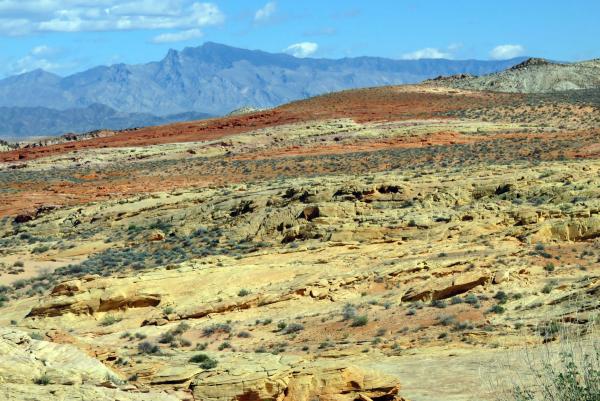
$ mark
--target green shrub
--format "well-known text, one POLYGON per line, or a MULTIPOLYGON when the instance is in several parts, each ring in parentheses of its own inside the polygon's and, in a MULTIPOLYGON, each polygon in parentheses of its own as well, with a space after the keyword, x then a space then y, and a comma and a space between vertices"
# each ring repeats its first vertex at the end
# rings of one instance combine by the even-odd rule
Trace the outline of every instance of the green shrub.
POLYGON ((45 385, 43 386, 50 384, 50 378, 46 375, 45 374, 43 375, 38 377, 34 379, 34 383, 38 385, 45 385))
POLYGON ((470 305, 475 305, 479 304, 479 300, 477 296, 473 294, 468 294, 464 299, 465 303, 469 304, 470 305))
POLYGON ((365 326, 368 322, 368 317, 365 315, 359 315, 361 316, 356 316, 352 321, 351 326, 354 327, 365 326))
POLYGON ((160 349, 158 346, 147 341, 144 341, 138 344, 138 351, 143 354, 156 354, 160 353, 160 349))
POLYGON ((350 320, 355 318, 357 312, 355 307, 351 304, 346 304, 343 309, 343 320, 350 320))
POLYGON ((232 348, 231 344, 228 342, 226 341, 222 343, 218 346, 218 348, 220 351, 228 348, 232 348))
POLYGON ((492 313, 501 314, 505 312, 505 308, 500 305, 495 305, 488 309, 489 314, 490 313, 492 313))
POLYGON ((162 344, 167 344, 173 342, 175 339, 175 337, 172 332, 169 331, 160 335, 158 339, 158 342, 162 344))
POLYGON ((508 295, 503 291, 498 291, 494 296, 493 298, 497 300, 500 304, 502 304, 506 303, 508 299, 508 295))
POLYGON ((600 346, 596 343, 589 351, 578 347, 574 350, 560 351, 557 363, 546 360, 535 366, 529 366, 536 379, 537 385, 517 384, 512 390, 510 400, 517 401, 600 401, 600 346))
POLYGON ((433 307, 440 308, 446 308, 447 306, 446 302, 443 300, 435 300, 431 302, 431 306, 433 307))
POLYGON ((304 330, 304 326, 302 324, 298 323, 291 323, 284 328, 283 331, 284 334, 289 334, 298 332, 304 330))
POLYGON ((217 323, 210 326, 203 328, 203 335, 207 337, 219 332, 224 333, 230 333, 232 329, 230 325, 225 323, 217 323))
POLYGON ((32 249, 32 253, 37 254, 47 252, 50 248, 49 246, 45 245, 41 245, 32 249))
POLYGON ((122 320, 122 318, 114 316, 115 315, 109 314, 111 315, 107 315, 100 321, 100 325, 103 326, 109 326, 118 322, 122 320))
POLYGON ((202 369, 207 370, 215 368, 218 364, 218 362, 214 359, 210 358, 208 355, 204 354, 198 354, 194 356, 188 360, 193 363, 197 363, 202 369))

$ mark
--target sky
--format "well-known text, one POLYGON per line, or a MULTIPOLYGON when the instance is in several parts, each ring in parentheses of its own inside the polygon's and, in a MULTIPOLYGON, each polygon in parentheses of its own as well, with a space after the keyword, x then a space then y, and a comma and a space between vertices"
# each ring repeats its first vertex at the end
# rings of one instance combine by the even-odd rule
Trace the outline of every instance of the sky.
POLYGON ((562 61, 574 61, 600 57, 600 0, 453 0, 271 0, 222 0, 206 1, 184 0, 0 0, 0 78, 40 68, 63 76, 95 66, 120 63, 138 64, 162 59, 170 48, 178 50, 199 45, 208 41, 244 48, 287 53, 300 57, 335 58, 366 56, 376 56, 397 59, 442 58, 455 59, 503 59, 526 55, 562 61))

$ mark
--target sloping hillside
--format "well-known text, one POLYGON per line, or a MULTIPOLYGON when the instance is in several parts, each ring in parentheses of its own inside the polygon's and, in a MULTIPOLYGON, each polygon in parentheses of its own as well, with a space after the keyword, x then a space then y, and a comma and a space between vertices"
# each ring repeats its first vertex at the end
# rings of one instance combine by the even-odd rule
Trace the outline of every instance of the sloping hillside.
POLYGON ((438 81, 458 88, 506 92, 539 93, 596 88, 600 88, 600 59, 570 64, 555 63, 542 59, 536 59, 532 58, 504 71, 478 77, 468 76, 440 80, 438 81))

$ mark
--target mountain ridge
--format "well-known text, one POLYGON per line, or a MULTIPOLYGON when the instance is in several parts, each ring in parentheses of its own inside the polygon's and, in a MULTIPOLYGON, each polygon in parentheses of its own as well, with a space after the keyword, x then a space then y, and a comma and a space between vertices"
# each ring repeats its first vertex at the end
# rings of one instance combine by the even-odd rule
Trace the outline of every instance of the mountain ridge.
POLYGON ((145 113, 132 113, 120 112, 100 103, 95 103, 86 107, 63 110, 58 110, 42 107, 6 107, 0 106, 0 133, 11 133, 0 135, 1 139, 18 141, 35 137, 42 137, 58 135, 69 133, 82 133, 100 129, 115 130, 120 130, 152 125, 159 125, 190 120, 198 120, 213 117, 207 113, 192 112, 175 114, 167 116, 157 116, 145 113))
POLYGON ((61 110, 88 106, 94 103, 104 104, 118 111, 148 113, 160 116, 189 111, 198 111, 213 114, 224 114, 242 106, 271 107, 291 101, 333 91, 369 86, 414 83, 439 75, 467 72, 477 75, 501 70, 520 62, 522 58, 501 61, 455 60, 396 60, 374 57, 331 59, 298 58, 282 53, 270 53, 258 50, 241 49, 211 42, 198 47, 187 47, 180 51, 170 49, 163 59, 143 64, 99 66, 64 77, 38 70, 0 80, 0 107, 25 107, 38 106, 61 110))

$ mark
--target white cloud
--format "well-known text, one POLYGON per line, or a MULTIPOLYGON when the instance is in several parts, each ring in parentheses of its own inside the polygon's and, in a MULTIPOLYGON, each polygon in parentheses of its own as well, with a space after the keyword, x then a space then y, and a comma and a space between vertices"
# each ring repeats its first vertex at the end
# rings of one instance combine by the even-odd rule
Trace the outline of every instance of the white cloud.
POLYGON ((60 52, 59 50, 45 45, 41 45, 35 47, 29 51, 29 53, 8 66, 7 71, 8 75, 20 74, 37 69, 42 69, 48 71, 56 71, 63 67, 63 65, 54 60, 53 56, 60 52))
POLYGON ((425 48, 423 49, 417 50, 413 52, 403 54, 402 59, 408 60, 429 59, 433 59, 452 58, 452 54, 450 52, 446 52, 435 48, 425 48))
POLYGON ((315 53, 318 49, 318 44, 313 42, 303 42, 299 43, 293 44, 284 49, 283 51, 296 57, 301 57, 299 58, 307 57, 315 53))
POLYGON ((33 48, 30 53, 33 55, 38 56, 51 55, 55 53, 56 51, 57 50, 46 45, 41 45, 33 48))
POLYGON ((61 32, 139 30, 172 29, 189 30, 198 29, 203 26, 218 24, 224 21, 224 16, 216 4, 189 0, 100 0, 96 1, 84 0, 1 0, 0 5, 0 35, 16 36, 39 32, 61 32))
POLYGON ((191 29, 188 30, 170 33, 166 33, 155 36, 152 40, 152 43, 157 43, 155 44, 178 42, 185 41, 201 37, 204 34, 198 29, 191 29))
POLYGON ((276 2, 272 1, 267 3, 263 6, 263 7, 256 11, 254 18, 255 22, 264 22, 270 19, 271 17, 275 12, 277 7, 276 2))
POLYGON ((516 57, 524 54, 525 48, 521 45, 509 44, 504 45, 500 45, 491 50, 490 57, 497 60, 508 59, 516 57))

